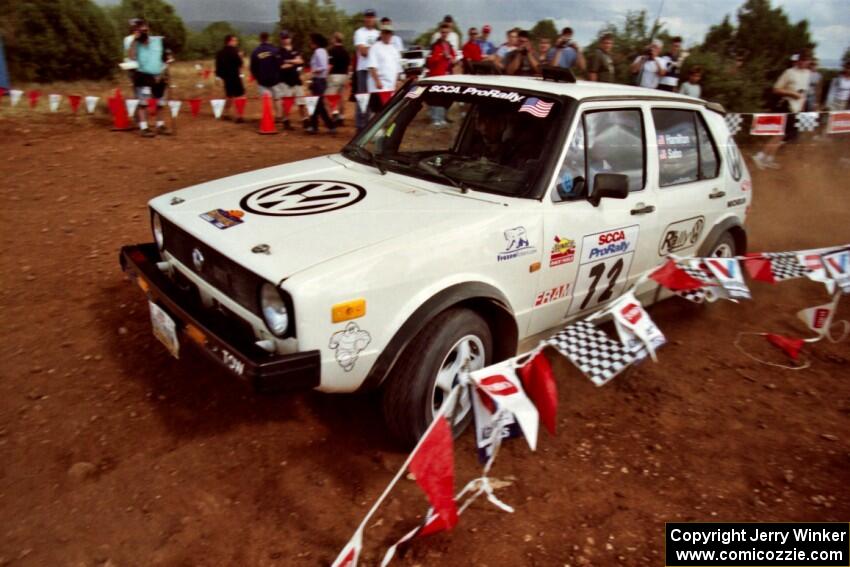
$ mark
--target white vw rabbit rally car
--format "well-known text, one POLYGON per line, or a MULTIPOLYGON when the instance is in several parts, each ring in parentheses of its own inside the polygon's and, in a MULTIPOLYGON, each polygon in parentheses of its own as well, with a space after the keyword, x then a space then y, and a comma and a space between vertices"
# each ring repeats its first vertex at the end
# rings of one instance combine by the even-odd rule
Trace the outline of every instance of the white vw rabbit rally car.
MULTIPOLYGON (((621 293, 643 273, 660 265, 668 254, 729 256, 746 252, 745 218, 751 198, 751 179, 724 121, 722 108, 681 95, 626 86, 576 81, 569 75, 554 74, 547 79, 497 76, 452 76, 421 80, 396 93, 381 113, 338 153, 219 179, 157 197, 149 203, 154 242, 122 248, 120 265, 148 297, 154 333, 175 356, 195 346, 235 375, 263 391, 305 388, 338 393, 380 387, 388 432, 409 445, 421 435, 463 371, 475 370, 516 354, 519 341, 584 315, 621 293), (427 117, 430 106, 445 106, 450 121, 446 127, 433 127, 427 117)), ((458 430, 469 420, 470 400, 463 397, 453 419, 458 430)), ((636 291, 646 302, 662 297, 653 282, 636 291)))

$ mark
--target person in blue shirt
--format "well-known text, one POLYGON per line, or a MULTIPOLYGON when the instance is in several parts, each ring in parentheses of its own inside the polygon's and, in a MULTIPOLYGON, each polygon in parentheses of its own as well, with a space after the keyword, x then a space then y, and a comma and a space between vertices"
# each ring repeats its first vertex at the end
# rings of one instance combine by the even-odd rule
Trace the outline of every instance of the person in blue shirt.
MULTIPOLYGON (((138 101, 137 111, 139 128, 143 137, 151 137, 156 135, 148 126, 148 100, 152 98, 162 99, 167 81, 165 77, 167 54, 164 45, 164 38, 160 36, 151 36, 146 22, 140 21, 133 34, 133 38, 129 45, 128 58, 135 61, 137 65, 133 78, 135 97, 138 101)), ((170 133, 161 117, 157 117, 156 126, 157 132, 166 135, 170 133)))
POLYGON ((280 68, 281 62, 278 48, 269 43, 269 34, 263 31, 260 35, 260 44, 252 53, 250 59, 250 70, 252 75, 258 84, 260 95, 269 94, 276 100, 281 97, 281 91, 277 86, 280 80, 280 68))
POLYGON ((570 27, 563 28, 555 46, 550 49, 547 55, 547 62, 552 65, 568 69, 575 67, 581 70, 585 70, 586 64, 585 59, 581 49, 577 43, 572 39, 573 31, 570 27))
POLYGON ((489 40, 489 36, 491 32, 491 28, 490 25, 483 25, 481 35, 476 41, 480 48, 482 56, 486 57, 495 53, 496 49, 493 43, 489 40))

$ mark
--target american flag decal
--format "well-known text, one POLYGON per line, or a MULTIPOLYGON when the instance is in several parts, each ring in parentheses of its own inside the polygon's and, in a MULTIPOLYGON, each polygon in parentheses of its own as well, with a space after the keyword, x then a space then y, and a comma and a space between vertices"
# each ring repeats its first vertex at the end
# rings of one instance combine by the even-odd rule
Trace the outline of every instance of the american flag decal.
POLYGON ((545 102, 538 98, 534 97, 529 97, 522 105, 519 110, 519 112, 527 112, 538 118, 543 118, 547 117, 554 104, 553 102, 545 102))
POLYGON ((426 87, 422 86, 417 86, 410 90, 405 96, 407 98, 415 99, 419 97, 425 91, 426 87))

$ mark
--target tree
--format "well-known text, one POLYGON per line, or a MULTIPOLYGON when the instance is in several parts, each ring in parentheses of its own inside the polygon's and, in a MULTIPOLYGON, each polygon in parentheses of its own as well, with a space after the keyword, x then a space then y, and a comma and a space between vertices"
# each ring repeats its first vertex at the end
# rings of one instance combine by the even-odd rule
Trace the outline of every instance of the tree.
MULTIPOLYGON (((625 18, 622 28, 610 23, 600 30, 600 36, 606 33, 614 34, 614 44, 612 55, 615 65, 616 82, 634 84, 634 77, 629 70, 629 66, 636 57, 643 53, 652 39, 668 40, 670 36, 661 23, 657 21, 648 27, 646 11, 628 11, 625 18)), ((597 47, 598 41, 595 41, 585 48, 585 52, 589 53, 597 47)))
POLYGON ((195 33, 190 32, 183 56, 187 59, 201 59, 213 57, 224 45, 224 38, 229 35, 235 35, 240 38, 240 44, 242 39, 236 29, 228 22, 219 21, 207 25, 202 31, 195 33))
POLYGON ((121 3, 108 9, 116 27, 123 35, 127 33, 129 20, 136 18, 142 18, 147 21, 153 35, 161 35, 165 37, 165 45, 176 54, 180 54, 186 45, 187 37, 187 30, 182 20, 171 5, 163 0, 121 0, 121 3))
POLYGON ((89 0, 0 0, 0 13, 4 14, 3 30, 10 74, 16 81, 33 81, 46 82, 59 80, 100 79, 110 76, 117 68, 117 64, 120 59, 120 40, 112 23, 100 7, 89 0))
POLYGON ((329 39, 335 31, 341 32, 350 43, 357 22, 344 11, 336 7, 333 0, 280 0, 280 20, 276 31, 286 30, 293 36, 293 44, 296 49, 306 49, 309 45, 309 33, 320 33, 329 39))
POLYGON ((542 38, 548 38, 553 42, 558 38, 559 34, 554 22, 551 18, 538 21, 531 29, 530 32, 534 40, 538 40, 542 38))

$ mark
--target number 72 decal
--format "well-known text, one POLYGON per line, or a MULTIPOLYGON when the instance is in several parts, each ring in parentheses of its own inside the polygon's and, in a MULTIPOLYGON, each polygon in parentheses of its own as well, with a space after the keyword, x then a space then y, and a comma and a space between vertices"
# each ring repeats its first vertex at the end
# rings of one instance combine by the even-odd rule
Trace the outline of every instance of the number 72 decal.
POLYGON ((630 252, 626 254, 607 259, 581 265, 574 288, 574 296, 568 315, 589 309, 614 298, 621 294, 626 283, 634 253, 630 252))

